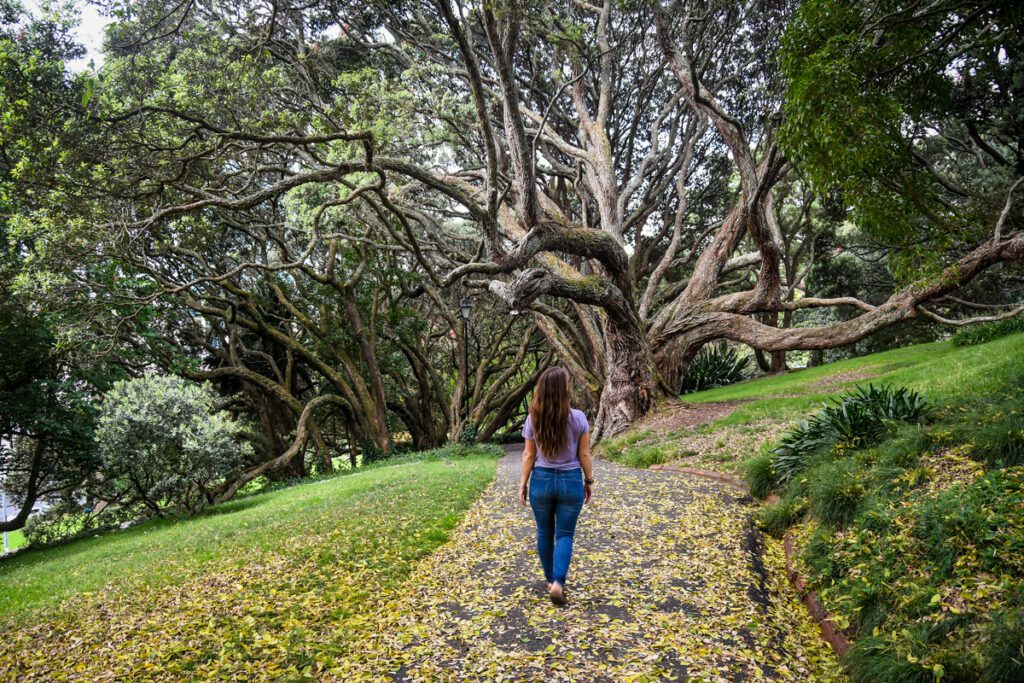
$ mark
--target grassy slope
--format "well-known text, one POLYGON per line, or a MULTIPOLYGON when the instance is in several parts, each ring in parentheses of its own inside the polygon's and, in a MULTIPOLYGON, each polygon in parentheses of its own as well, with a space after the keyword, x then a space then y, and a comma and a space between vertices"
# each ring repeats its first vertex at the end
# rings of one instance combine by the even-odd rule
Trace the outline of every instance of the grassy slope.
MULTIPOLYGON (((447 462, 437 459, 377 468, 222 504, 197 519, 151 521, 127 530, 18 555, 0 562, 0 618, 11 617, 32 608, 56 605, 76 594, 111 587, 127 589, 156 588, 181 582, 202 572, 206 566, 241 565, 254 555, 280 551, 292 539, 312 536, 366 521, 348 515, 374 515, 375 509, 365 504, 387 496, 406 516, 398 561, 379 566, 382 579, 399 579, 408 568, 408 560, 423 556, 442 542, 472 499, 494 475, 494 457, 476 456, 447 462)), ((315 549, 331 556, 348 552, 370 554, 376 538, 348 539, 348 547, 315 549)))
POLYGON ((1003 682, 1024 680, 1024 471, 1020 447, 1024 424, 1024 335, 1018 334, 976 346, 958 348, 946 343, 920 345, 684 396, 690 404, 741 400, 735 411, 707 426, 660 435, 636 430, 603 447, 618 459, 640 465, 687 457, 684 449, 706 445, 706 452, 689 456, 690 461, 709 468, 742 471, 744 462, 771 444, 786 425, 816 409, 824 399, 866 382, 907 386, 923 393, 936 409, 929 426, 898 429, 870 448, 841 447, 811 456, 804 470, 780 491, 783 501, 760 511, 761 524, 779 533, 788 528, 798 538, 804 573, 834 617, 854 638, 854 648, 845 660, 853 680, 866 683, 1003 682), (740 443, 740 448, 718 447, 721 441, 740 443))
POLYGON ((16 531, 8 533, 8 542, 9 550, 13 551, 25 546, 26 542, 24 535, 21 531, 16 531))
POLYGON ((954 347, 949 341, 912 346, 776 376, 766 377, 683 396, 683 402, 695 404, 728 401, 739 401, 734 411, 708 425, 663 433, 640 427, 601 444, 599 454, 637 467, 672 461, 708 469, 741 472, 743 462, 781 434, 786 427, 815 409, 830 396, 864 383, 903 385, 918 390, 937 401, 953 400, 966 387, 981 393, 1002 385, 1013 368, 1024 363, 1024 335, 1014 335, 980 346, 954 347))

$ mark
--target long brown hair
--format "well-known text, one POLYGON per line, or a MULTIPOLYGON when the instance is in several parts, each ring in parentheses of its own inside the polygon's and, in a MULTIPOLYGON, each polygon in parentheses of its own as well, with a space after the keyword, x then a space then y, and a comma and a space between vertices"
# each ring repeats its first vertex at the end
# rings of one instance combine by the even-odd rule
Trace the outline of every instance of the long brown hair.
POLYGON ((530 407, 530 414, 535 434, 535 439, 542 453, 552 455, 564 448, 567 442, 567 427, 570 414, 570 397, 569 374, 563 367, 552 367, 544 371, 538 381, 530 407))

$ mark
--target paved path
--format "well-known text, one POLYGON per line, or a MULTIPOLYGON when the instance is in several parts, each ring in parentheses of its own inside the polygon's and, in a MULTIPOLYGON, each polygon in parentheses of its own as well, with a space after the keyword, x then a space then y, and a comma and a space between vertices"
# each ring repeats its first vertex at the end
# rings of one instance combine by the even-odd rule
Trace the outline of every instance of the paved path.
POLYGON ((781 546, 750 530, 748 502, 724 486, 674 473, 632 469, 599 460, 595 464, 595 497, 581 514, 567 587, 569 606, 557 609, 548 600, 535 551, 532 513, 515 500, 520 458, 518 449, 511 449, 499 463, 496 481, 471 508, 452 538, 420 566, 406 584, 408 592, 378 615, 378 629, 354 664, 361 673, 374 670, 381 680, 420 681, 504 680, 509 681, 830 681, 835 663, 783 575, 781 546))

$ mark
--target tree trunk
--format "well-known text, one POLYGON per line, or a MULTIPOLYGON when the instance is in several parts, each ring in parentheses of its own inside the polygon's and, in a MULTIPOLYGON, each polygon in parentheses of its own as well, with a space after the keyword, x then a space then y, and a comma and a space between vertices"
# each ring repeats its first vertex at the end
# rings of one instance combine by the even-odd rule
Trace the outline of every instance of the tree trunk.
POLYGON ((618 323, 609 314, 604 325, 605 349, 605 382, 602 390, 594 432, 594 440, 620 433, 654 406, 658 393, 658 388, 649 347, 643 332, 633 325, 618 323))

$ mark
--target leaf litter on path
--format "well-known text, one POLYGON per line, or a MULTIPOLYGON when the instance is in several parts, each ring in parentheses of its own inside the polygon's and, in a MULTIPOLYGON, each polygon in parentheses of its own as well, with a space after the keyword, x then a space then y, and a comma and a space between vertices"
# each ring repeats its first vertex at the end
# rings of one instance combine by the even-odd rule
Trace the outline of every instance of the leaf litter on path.
POLYGON ((666 472, 628 469, 603 460, 596 463, 596 495, 581 515, 567 587, 568 607, 558 609, 548 601, 534 546, 534 526, 531 512, 517 504, 518 454, 511 453, 500 463, 495 484, 475 503, 450 541, 423 562, 405 584, 406 592, 370 619, 359 656, 346 660, 329 672, 339 680, 464 681, 828 681, 841 679, 837 662, 784 577, 782 545, 763 537, 750 527, 748 503, 726 488, 666 472))

